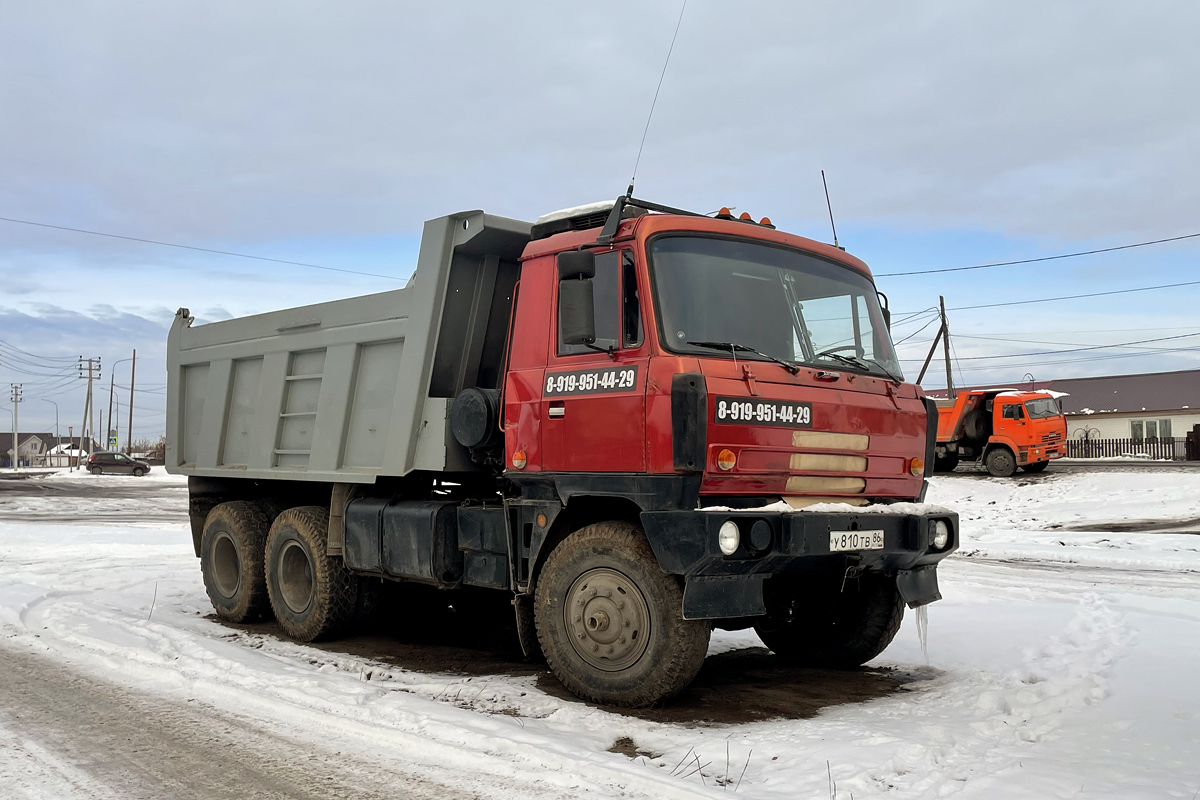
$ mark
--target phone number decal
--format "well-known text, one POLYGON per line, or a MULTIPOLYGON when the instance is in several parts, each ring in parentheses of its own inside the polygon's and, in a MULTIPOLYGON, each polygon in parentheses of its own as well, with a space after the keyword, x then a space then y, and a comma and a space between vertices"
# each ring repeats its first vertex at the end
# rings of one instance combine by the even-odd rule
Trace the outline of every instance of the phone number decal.
POLYGON ((630 392, 636 388, 637 380, 637 366, 635 365, 546 374, 543 397, 630 392))
POLYGON ((813 427, 812 407, 810 402, 790 402, 743 398, 717 397, 714 409, 714 422, 720 424, 743 424, 764 425, 793 428, 809 428, 813 427))

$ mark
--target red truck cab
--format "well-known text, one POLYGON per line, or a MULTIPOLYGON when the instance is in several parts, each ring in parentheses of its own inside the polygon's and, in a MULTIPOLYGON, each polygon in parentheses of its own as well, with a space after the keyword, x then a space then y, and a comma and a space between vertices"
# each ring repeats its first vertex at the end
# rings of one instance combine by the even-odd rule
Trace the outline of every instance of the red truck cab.
POLYGON ((566 231, 530 242, 523 255, 512 330, 504 403, 505 458, 511 478, 545 472, 693 476, 702 505, 784 500, 796 508, 824 501, 864 504, 871 500, 917 500, 923 493, 929 414, 919 387, 902 381, 879 301, 866 264, 837 248, 747 221, 667 214, 646 214, 622 221, 609 242, 598 246, 596 230, 566 231), (569 345, 562 336, 563 291, 572 281, 559 272, 560 255, 582 252, 594 257, 595 342, 569 345))

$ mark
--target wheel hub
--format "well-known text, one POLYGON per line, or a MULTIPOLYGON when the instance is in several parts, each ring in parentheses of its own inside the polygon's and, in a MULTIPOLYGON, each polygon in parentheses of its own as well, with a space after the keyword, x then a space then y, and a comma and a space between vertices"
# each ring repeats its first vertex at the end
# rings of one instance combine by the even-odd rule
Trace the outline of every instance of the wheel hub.
POLYGON ((217 592, 224 598, 229 599, 234 597, 240 587, 241 579, 241 560, 235 543, 227 533, 222 533, 216 537, 212 547, 212 555, 213 567, 211 573, 217 592))
POLYGON ((314 589, 313 572, 309 557, 302 546, 293 539, 284 544, 279 559, 278 578, 280 593, 284 602, 293 613, 299 614, 307 610, 312 601, 314 589))
POLYGON ((636 663, 646 650, 651 633, 648 606, 640 590, 626 575, 608 568, 596 568, 578 577, 567 592, 565 614, 569 640, 580 657, 593 666, 605 671, 619 671, 636 663))

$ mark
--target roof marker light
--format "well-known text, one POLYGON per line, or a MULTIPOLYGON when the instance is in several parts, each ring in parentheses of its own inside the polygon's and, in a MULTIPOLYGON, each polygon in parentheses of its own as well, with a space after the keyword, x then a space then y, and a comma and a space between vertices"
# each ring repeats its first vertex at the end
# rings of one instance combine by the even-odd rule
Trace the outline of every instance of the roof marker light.
POLYGON ((751 215, 747 212, 743 212, 739 217, 740 220, 747 221, 753 221, 751 215))

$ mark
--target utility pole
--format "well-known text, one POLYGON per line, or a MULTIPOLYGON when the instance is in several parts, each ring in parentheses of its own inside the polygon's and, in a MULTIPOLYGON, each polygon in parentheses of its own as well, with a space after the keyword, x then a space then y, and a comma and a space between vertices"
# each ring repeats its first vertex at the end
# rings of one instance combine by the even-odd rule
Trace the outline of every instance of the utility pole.
POLYGON ((105 441, 105 450, 109 449, 110 443, 109 429, 114 427, 115 418, 113 415, 113 409, 115 378, 115 369, 110 369, 110 394, 107 420, 109 420, 107 427, 103 426, 104 428, 103 434, 105 441))
POLYGON ((13 405, 12 465, 15 472, 19 467, 19 420, 18 422, 19 404, 23 401, 22 388, 23 384, 19 383, 10 383, 11 395, 10 399, 13 405))
POLYGON ((74 448, 69 447, 73 442, 73 426, 69 426, 68 446, 67 455, 69 471, 74 471, 75 464, 72 458, 71 452, 74 448))
POLYGON ((948 323, 943 296, 939 296, 939 304, 942 323, 942 335, 944 353, 947 387, 947 395, 949 399, 954 399, 956 395, 953 384, 951 368, 951 364, 948 323))
POLYGON ((84 378, 83 369, 87 369, 87 388, 81 432, 80 451, 81 455, 90 452, 90 448, 85 447, 89 419, 94 424, 94 418, 91 417, 93 401, 93 381, 101 367, 101 358, 85 358, 80 355, 78 363, 79 375, 80 379, 84 378))
POLYGON ((131 453, 133 441, 132 432, 134 400, 134 393, 136 366, 136 349, 133 349, 131 372, 130 394, 129 407, 129 419, 127 431, 126 454, 131 453))

